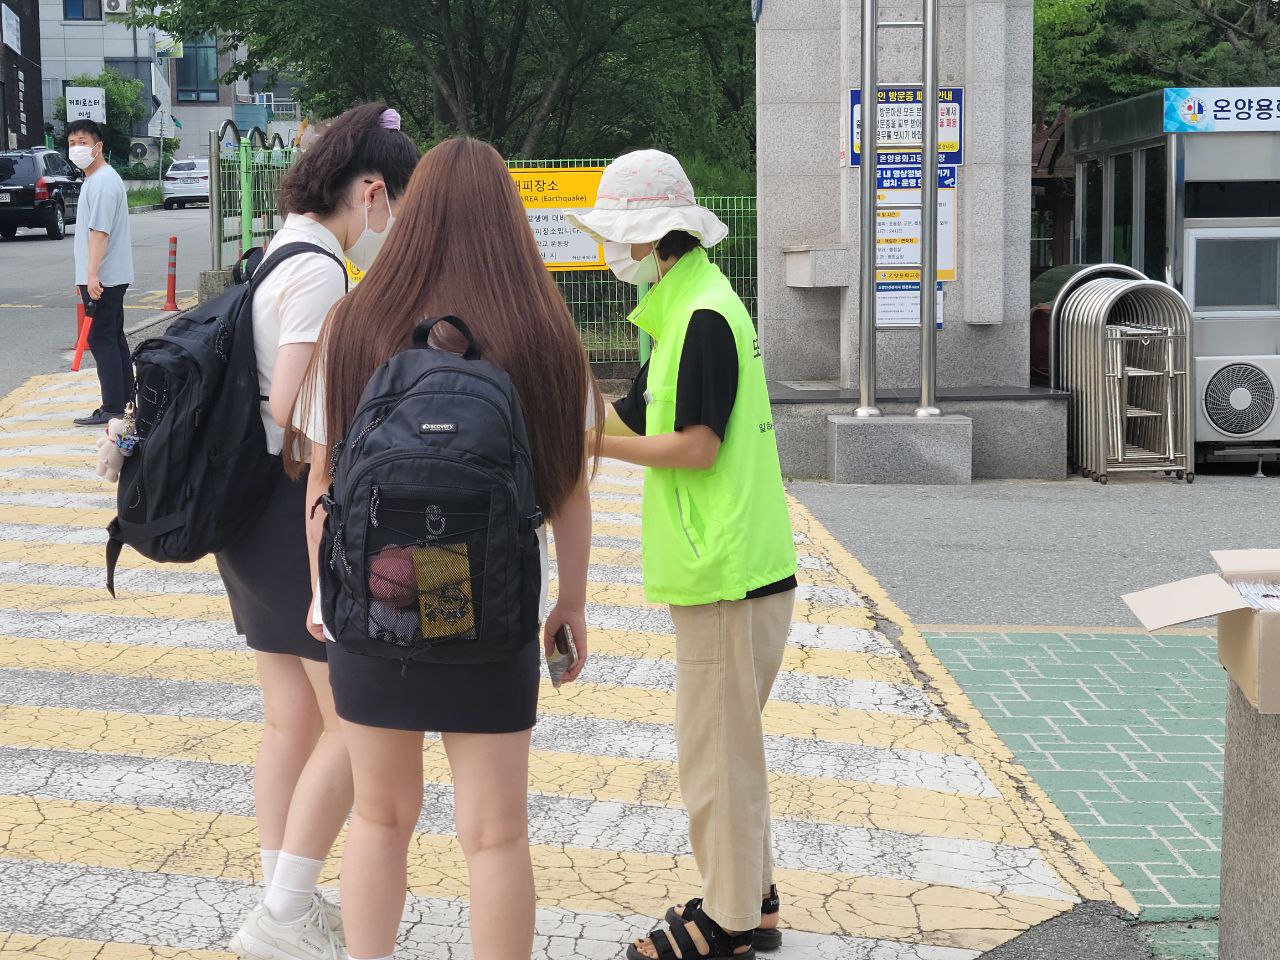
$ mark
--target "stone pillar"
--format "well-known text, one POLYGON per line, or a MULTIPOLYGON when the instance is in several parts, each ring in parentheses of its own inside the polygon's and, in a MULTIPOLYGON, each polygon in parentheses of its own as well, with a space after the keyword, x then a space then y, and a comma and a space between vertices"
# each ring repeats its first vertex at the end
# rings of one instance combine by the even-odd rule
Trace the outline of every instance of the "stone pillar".
POLYGON ((1258 713, 1233 680, 1228 680, 1227 735, 1225 756, 1219 957, 1223 960, 1273 960, 1280 955, 1280 917, 1277 913, 1277 897, 1280 893, 1280 715, 1258 713))
MULTIPOLYGON (((760 335, 769 374, 773 380, 836 380, 841 387, 856 388, 858 341, 858 171, 841 158, 847 137, 848 89, 859 86, 860 0, 789 0, 766 5, 757 31, 757 54, 760 335)), ((938 339, 939 386, 1025 386, 1028 380, 1032 14, 1032 0, 940 0, 939 47, 941 85, 964 87, 965 162, 958 175, 958 280, 945 285, 944 328, 938 339)), ((882 329, 878 337, 879 383, 888 390, 918 387, 918 329, 882 329)), ((917 30, 881 31, 881 81, 887 84, 920 82, 920 36, 917 30)), ((881 0, 881 19, 918 20, 919 0, 881 0)))

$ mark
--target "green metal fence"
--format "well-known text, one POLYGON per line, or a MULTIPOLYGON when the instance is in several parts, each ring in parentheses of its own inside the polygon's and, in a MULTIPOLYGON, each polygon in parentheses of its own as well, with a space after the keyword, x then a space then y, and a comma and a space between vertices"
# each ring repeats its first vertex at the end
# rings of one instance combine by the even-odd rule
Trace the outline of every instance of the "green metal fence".
MULTIPOLYGON (((210 144, 211 168, 217 179, 211 186, 211 225, 215 270, 234 262, 243 251, 266 242, 279 227, 278 196, 280 180, 299 153, 293 148, 266 145, 251 135, 232 147, 214 136, 210 144)), ((618 280, 609 270, 556 271, 555 279, 571 311, 592 363, 635 363, 642 353, 636 330, 626 319, 636 305, 638 288, 618 280)), ((706 196, 699 199, 729 226, 729 236, 710 252, 711 259, 721 267, 753 317, 757 320, 757 210, 755 197, 706 196)), ((606 166, 609 160, 509 161, 510 168, 606 166)))
POLYGON ((210 166, 215 182, 211 184, 211 238, 215 270, 234 263, 243 252, 255 246, 265 244, 281 225, 278 200, 280 181, 299 154, 298 150, 275 141, 269 145, 252 135, 232 145, 218 142, 219 138, 212 139, 210 146, 210 166))

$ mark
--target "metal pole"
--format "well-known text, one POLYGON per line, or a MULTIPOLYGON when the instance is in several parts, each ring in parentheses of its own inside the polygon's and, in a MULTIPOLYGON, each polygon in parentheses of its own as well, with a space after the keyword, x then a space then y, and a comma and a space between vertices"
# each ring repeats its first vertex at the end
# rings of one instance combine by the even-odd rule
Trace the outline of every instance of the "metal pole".
POLYGON ((876 404, 876 222, 878 147, 878 103, 877 48, 879 13, 878 0, 862 0, 861 94, 860 197, 860 302, 859 335, 859 405, 853 415, 864 418, 880 416, 880 411, 876 404))
POLYGON ((209 140, 210 239, 212 258, 212 270, 219 271, 223 269, 222 232, 223 222, 220 161, 221 157, 219 137, 216 131, 210 131, 209 140))
POLYGON ((920 358, 921 396, 915 415, 919 417, 933 417, 941 414, 936 404, 936 324, 938 177, 938 76, 937 31, 938 0, 923 0, 923 21, 922 56, 923 62, 921 222, 921 258, 920 309, 921 323, 920 358))
POLYGON ((248 138, 242 138, 239 143, 239 157, 241 224, 241 254, 252 248, 253 238, 253 209, 251 155, 251 146, 248 138))

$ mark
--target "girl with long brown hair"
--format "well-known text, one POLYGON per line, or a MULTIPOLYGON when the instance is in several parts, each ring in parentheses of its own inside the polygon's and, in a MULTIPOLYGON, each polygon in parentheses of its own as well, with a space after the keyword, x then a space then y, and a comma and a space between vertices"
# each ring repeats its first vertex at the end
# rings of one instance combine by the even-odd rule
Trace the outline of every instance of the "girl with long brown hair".
MULTIPOLYGON (((555 529, 559 588, 557 602, 545 619, 545 644, 566 624, 580 647, 580 661, 563 679, 576 679, 586 658, 585 602, 591 523, 588 437, 600 435, 592 422, 602 405, 567 306, 541 260, 514 184, 498 152, 486 144, 462 137, 441 143, 423 158, 411 180, 393 231, 374 267, 354 292, 334 307, 313 360, 313 388, 300 399, 288 448, 309 439, 312 445, 308 503, 326 492, 329 444, 345 437, 365 388, 377 366, 411 345, 413 330, 423 318, 457 315, 470 327, 483 357, 510 375, 519 395, 529 435, 537 500, 555 529)), ((528 960, 533 945, 535 900, 527 823, 528 757, 537 704, 540 660, 536 634, 528 636, 508 660, 481 664, 406 663, 352 652, 328 643, 333 694, 352 760, 356 796, 342 867, 343 918, 350 957, 372 960, 392 957, 406 893, 406 855, 423 800, 423 731, 440 731, 454 778, 456 830, 469 868, 472 939, 475 960, 528 960)), ((319 511, 308 526, 314 572, 323 522, 319 511)), ((440 348, 455 349, 441 325, 440 348)))
MULTIPOLYGON (((229 946, 243 960, 329 960, 342 948, 338 908, 319 894, 316 884, 326 857, 350 810, 352 795, 350 767, 330 692, 325 646, 310 637, 304 623, 315 577, 308 564, 304 511, 305 486, 295 468, 293 477, 281 474, 258 521, 246 535, 216 556, 238 630, 253 651, 263 695, 265 725, 254 771, 254 795, 266 889, 263 902, 250 913, 229 946)), ((299 252, 253 281, 253 335, 268 453, 281 454, 284 432, 327 313, 347 293, 346 259, 363 268, 372 264, 421 153, 416 144, 400 130, 399 114, 382 102, 356 106, 334 119, 286 175, 281 187, 282 227, 267 246, 267 261, 289 249, 299 252)))

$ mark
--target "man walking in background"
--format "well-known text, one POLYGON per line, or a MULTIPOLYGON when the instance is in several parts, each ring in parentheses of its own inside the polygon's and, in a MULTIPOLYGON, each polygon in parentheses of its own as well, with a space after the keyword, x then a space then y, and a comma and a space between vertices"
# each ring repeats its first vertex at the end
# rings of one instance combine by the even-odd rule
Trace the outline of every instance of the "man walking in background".
POLYGON ((92 318, 88 344, 96 362, 103 403, 92 413, 73 422, 82 426, 104 426, 113 417, 122 417, 127 403, 132 402, 134 390, 133 370, 124 330, 124 297, 129 284, 134 281, 127 193, 120 175, 105 161, 103 138, 97 122, 77 119, 67 126, 69 159, 86 174, 80 196, 74 243, 76 283, 88 313, 92 318))

